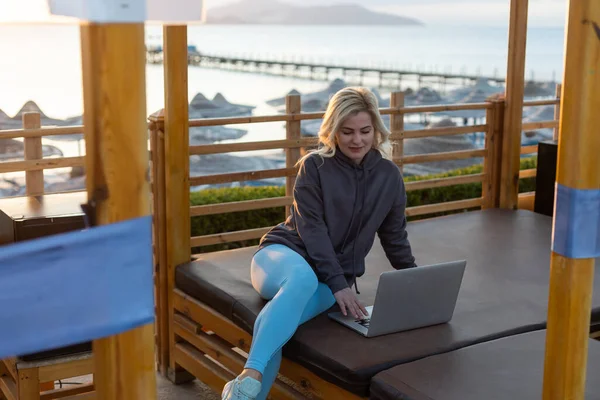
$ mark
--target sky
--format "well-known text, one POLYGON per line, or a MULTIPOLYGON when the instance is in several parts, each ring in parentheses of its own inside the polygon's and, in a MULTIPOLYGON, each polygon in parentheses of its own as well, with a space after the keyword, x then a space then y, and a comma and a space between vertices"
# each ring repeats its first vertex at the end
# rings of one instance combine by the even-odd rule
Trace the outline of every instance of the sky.
MULTIPOLYGON (((347 3, 351 2, 358 3, 374 11, 387 12, 418 19, 427 24, 462 25, 466 24, 473 25, 507 26, 508 22, 510 0, 374 0, 362 1, 354 0, 284 0, 295 5, 317 5, 347 3)), ((47 0, 0 0, 0 23, 31 21, 37 22, 58 21, 71 21, 49 16, 47 0)), ((560 27, 564 26, 567 0, 529 0, 529 26, 547 26, 560 27)), ((209 13, 210 8, 233 3, 240 0, 205 0, 206 8, 209 13)))

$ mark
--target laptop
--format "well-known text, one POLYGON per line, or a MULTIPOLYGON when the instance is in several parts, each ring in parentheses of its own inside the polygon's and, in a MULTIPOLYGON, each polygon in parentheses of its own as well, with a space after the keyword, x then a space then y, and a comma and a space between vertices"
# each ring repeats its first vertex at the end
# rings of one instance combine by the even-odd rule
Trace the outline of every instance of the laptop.
POLYGON ((372 337, 440 324, 450 321, 453 315, 466 265, 466 260, 460 260, 399 270, 385 271, 380 277, 374 304, 366 308, 370 316, 360 319, 355 319, 352 315, 344 316, 340 311, 327 314, 330 318, 366 337, 372 337))

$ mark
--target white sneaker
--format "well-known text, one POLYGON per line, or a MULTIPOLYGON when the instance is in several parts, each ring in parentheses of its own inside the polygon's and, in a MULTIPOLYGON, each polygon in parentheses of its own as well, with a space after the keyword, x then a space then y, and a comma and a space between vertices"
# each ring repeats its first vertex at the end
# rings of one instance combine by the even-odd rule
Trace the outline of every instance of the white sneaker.
POLYGON ((225 384, 222 394, 222 400, 253 400, 257 397, 261 390, 261 382, 250 377, 246 377, 240 381, 238 376, 238 378, 225 384))

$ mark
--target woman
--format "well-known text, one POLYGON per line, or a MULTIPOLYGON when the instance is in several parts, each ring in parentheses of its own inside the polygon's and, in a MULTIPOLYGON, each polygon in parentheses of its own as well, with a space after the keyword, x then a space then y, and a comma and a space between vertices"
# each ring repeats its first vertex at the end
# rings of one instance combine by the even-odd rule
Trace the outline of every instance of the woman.
POLYGON ((263 237, 251 265, 252 285, 263 298, 269 300, 255 322, 252 345, 244 371, 234 380, 225 385, 221 399, 234 400, 265 399, 276 377, 282 357, 281 349, 293 335, 298 326, 327 310, 337 302, 343 314, 363 318, 369 314, 351 289, 353 284, 358 294, 356 278, 362 276, 365 270, 365 258, 378 234, 387 257, 395 269, 415 267, 415 262, 406 233, 406 194, 401 172, 391 160, 390 133, 382 122, 376 97, 366 88, 345 88, 336 93, 330 100, 319 134, 320 148, 301 159, 294 189, 294 200, 289 218, 274 228, 263 237))

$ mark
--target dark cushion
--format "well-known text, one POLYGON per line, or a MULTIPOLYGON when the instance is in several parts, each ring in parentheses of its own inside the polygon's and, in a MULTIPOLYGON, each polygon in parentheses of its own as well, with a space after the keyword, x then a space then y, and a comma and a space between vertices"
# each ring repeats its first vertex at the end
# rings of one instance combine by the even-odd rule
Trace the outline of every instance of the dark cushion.
MULTIPOLYGON (((371 377, 380 372, 393 366, 481 342, 505 336, 544 328, 547 315, 548 286, 552 221, 549 217, 523 210, 515 211, 493 209, 460 214, 410 223, 408 227, 409 236, 418 265, 461 259, 467 259, 467 267, 453 319, 450 323, 374 338, 367 339, 329 319, 325 313, 301 326, 284 349, 284 354, 313 371, 323 378, 359 395, 367 395, 371 377)), ((201 255, 200 260, 178 267, 176 273, 176 286, 189 295, 209 305, 247 331, 251 333, 254 321, 264 304, 250 283, 250 260, 256 248, 249 248, 201 255)), ((367 259, 367 273, 359 279, 360 298, 368 305, 373 303, 380 272, 392 269, 377 239, 367 259)), ((600 279, 596 279, 593 301, 593 320, 600 321, 600 279)))
MULTIPOLYGON (((545 330, 521 334, 480 344, 395 367, 377 374, 371 382, 370 400, 504 400, 508 399, 529 400, 538 400, 542 398, 545 343, 545 330)), ((590 339, 588 345, 588 360, 586 390, 584 398, 588 400, 600 400, 600 381, 594 376, 600 367, 600 342, 590 339)))
POLYGON ((24 361, 29 362, 46 360, 54 358, 68 356, 76 354, 84 353, 92 351, 92 341, 83 343, 67 346, 55 349, 48 350, 41 352, 33 353, 19 356, 18 359, 24 361))

